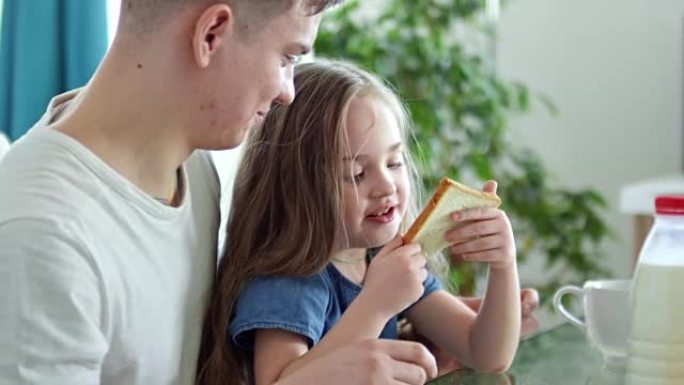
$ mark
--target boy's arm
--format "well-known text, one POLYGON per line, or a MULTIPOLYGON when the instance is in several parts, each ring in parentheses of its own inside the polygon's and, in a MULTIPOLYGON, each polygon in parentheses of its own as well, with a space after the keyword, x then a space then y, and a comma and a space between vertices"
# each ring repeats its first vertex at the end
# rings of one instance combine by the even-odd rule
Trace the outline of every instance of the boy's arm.
POLYGON ((67 238, 49 223, 35 220, 13 220, 0 225, 0 331, 0 383, 15 384, 27 383, 38 384, 99 384, 102 361, 108 349, 108 344, 101 330, 102 303, 100 282, 86 253, 74 239, 67 238))
MULTIPOLYGON (((372 339, 347 344, 343 347, 333 351, 289 374, 281 376, 277 382, 267 382, 277 385, 323 384, 330 385, 402 384, 411 385, 422 385, 428 380, 436 376, 437 370, 434 358, 423 345, 416 342, 372 339)), ((283 342, 296 342, 285 336, 275 336, 271 341, 275 342, 279 339, 283 342)), ((272 358, 278 359, 276 350, 270 352, 272 358)), ((307 348, 302 338, 300 347, 307 348)), ((275 334, 288 333, 283 331, 275 331, 275 334)), ((297 354, 295 347, 290 353, 297 354)))

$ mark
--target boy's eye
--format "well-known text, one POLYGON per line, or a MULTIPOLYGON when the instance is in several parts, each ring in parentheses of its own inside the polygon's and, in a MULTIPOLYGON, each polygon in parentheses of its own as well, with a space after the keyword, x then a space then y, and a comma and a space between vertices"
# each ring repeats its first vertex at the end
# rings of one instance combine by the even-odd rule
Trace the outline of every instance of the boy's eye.
POLYGON ((292 64, 292 65, 296 64, 301 60, 301 56, 299 55, 292 55, 288 54, 284 56, 284 64, 292 64))

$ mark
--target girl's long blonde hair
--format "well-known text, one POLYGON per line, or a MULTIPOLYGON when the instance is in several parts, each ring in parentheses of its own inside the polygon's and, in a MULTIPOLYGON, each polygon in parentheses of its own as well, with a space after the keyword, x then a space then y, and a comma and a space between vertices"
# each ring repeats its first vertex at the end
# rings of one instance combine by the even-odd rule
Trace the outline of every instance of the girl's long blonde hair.
MULTIPOLYGON (((343 169, 342 152, 346 147, 346 118, 350 103, 355 97, 366 96, 376 97, 385 103, 395 114, 406 141, 409 127, 406 109, 395 94, 382 81, 353 65, 338 61, 319 61, 296 66, 294 78, 296 98, 290 106, 273 105, 262 126, 251 131, 235 182, 227 230, 227 242, 205 321, 198 365, 198 384, 244 385, 247 381, 247 356, 234 346, 227 331, 242 284, 256 276, 267 275, 307 276, 319 272, 329 261, 330 254, 340 242, 342 222, 342 193, 343 169)), ((406 162, 415 181, 415 170, 406 149, 406 162)))

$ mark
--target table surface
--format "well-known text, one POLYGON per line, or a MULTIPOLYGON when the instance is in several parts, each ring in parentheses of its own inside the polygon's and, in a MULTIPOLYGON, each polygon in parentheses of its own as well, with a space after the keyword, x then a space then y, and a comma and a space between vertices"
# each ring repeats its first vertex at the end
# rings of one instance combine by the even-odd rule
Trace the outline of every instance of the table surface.
POLYGON ((522 341, 510 370, 504 374, 489 374, 479 373, 469 370, 458 370, 432 381, 429 385, 588 385, 622 385, 624 377, 624 364, 605 364, 601 353, 590 345, 581 331, 572 325, 566 323, 522 341))

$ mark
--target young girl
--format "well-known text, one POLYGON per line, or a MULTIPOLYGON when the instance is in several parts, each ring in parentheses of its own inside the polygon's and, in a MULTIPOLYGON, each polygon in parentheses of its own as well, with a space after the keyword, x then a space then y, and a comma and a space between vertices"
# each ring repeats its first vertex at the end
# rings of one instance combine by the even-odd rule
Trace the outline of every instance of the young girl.
MULTIPOLYGON (((252 130, 235 184, 229 222, 226 253, 219 267, 217 286, 207 319, 199 370, 200 383, 269 384, 347 343, 374 338, 397 338, 397 315, 403 314, 422 335, 472 368, 482 371, 506 371, 514 357, 520 333, 520 296, 512 230, 505 213, 496 209, 475 209, 452 213, 453 222, 473 221, 445 233, 453 252, 470 261, 489 263, 489 276, 484 300, 477 314, 456 297, 441 289, 437 280, 426 269, 426 260, 418 244, 402 244, 401 233, 410 221, 412 169, 406 142, 408 123, 406 113, 397 96, 375 77, 349 64, 338 62, 322 62, 299 65, 295 73, 296 98, 291 106, 273 106, 261 128, 252 130)), ((496 184, 488 181, 483 190, 495 193, 496 184)))

